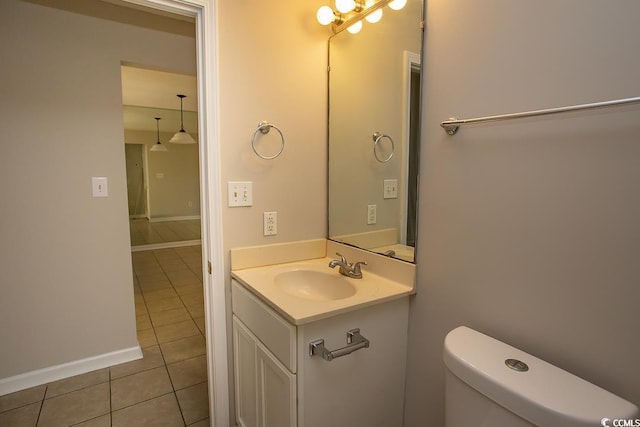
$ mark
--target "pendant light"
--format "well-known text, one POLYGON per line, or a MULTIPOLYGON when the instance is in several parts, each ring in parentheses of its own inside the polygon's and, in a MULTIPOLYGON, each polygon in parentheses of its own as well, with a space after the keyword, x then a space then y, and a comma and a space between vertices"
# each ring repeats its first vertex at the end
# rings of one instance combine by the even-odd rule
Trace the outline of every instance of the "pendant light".
POLYGON ((157 130, 157 142, 151 147, 150 151, 155 152, 165 152, 169 150, 165 147, 165 146, 161 144, 159 134, 159 121, 162 119, 159 117, 155 117, 157 130))
POLYGON ((170 139, 169 143, 180 144, 194 144, 197 142, 184 130, 183 121, 183 99, 187 96, 182 94, 179 94, 176 96, 180 98, 181 129, 170 139))

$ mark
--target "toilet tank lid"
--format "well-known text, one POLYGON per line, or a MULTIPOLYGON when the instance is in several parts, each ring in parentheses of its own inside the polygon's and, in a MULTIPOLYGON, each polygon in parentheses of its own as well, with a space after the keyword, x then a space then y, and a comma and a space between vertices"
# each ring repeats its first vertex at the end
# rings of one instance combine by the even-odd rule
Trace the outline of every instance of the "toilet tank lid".
POLYGON ((602 418, 617 419, 640 419, 638 408, 629 402, 599 387, 542 360, 488 336, 464 326, 451 330, 445 339, 443 359, 447 367, 452 373, 477 391, 514 413, 536 425, 573 427, 601 425, 602 418), (511 368, 504 362, 508 359, 514 359, 524 362, 528 367, 528 371, 518 371, 511 368))

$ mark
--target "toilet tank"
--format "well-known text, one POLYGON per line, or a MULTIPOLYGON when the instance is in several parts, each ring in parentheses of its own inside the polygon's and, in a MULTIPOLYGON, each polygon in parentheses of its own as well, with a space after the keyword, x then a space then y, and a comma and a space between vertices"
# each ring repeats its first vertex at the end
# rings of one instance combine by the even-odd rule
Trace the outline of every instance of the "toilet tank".
POLYGON ((447 427, 469 426, 516 427, 534 426, 553 427, 593 427, 614 425, 612 420, 632 420, 620 425, 640 426, 640 414, 636 406, 601 388, 546 362, 495 339, 466 327, 462 326, 451 331, 445 339, 443 356, 447 371, 446 387, 447 427))

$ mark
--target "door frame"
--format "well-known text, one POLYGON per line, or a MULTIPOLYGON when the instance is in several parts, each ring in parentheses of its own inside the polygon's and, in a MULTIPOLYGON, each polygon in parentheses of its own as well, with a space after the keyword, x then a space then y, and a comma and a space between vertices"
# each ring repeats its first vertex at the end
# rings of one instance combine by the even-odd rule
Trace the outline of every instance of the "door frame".
POLYGON ((216 27, 217 17, 217 0, 124 0, 124 1, 180 15, 194 17, 196 22, 197 73, 199 151, 200 173, 201 224, 204 297, 210 426, 226 427, 231 425, 230 414, 227 326, 222 224, 222 194, 221 177, 218 97, 219 93, 217 39, 216 27))

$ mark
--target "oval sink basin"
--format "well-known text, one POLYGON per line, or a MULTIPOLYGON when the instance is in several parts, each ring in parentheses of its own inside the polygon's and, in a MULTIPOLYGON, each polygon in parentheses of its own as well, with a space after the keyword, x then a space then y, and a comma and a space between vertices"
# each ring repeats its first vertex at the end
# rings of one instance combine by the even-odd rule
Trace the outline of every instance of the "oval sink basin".
POLYGON ((287 293, 294 296, 306 299, 321 301, 338 300, 353 296, 356 292, 356 288, 345 278, 332 273, 313 270, 293 270, 278 274, 274 279, 277 286, 287 293))

